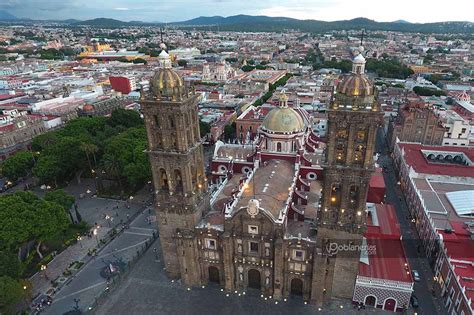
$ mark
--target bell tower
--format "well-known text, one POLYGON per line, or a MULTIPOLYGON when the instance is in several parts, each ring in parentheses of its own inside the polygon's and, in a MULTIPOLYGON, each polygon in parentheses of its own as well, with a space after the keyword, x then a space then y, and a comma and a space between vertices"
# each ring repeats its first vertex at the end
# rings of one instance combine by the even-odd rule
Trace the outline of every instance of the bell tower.
POLYGON ((145 122, 148 137, 149 159, 151 164, 156 197, 157 221, 165 266, 168 276, 172 278, 182 278, 186 284, 198 284, 201 278, 198 263, 194 260, 197 256, 197 246, 194 234, 194 228, 203 215, 210 207, 204 168, 203 151, 200 136, 198 113, 198 96, 188 91, 181 78, 172 68, 170 57, 164 49, 159 56, 159 67, 151 79, 149 91, 142 91, 140 103, 145 122))
POLYGON ((365 230, 366 224, 366 200, 370 178, 374 168, 373 158, 377 128, 380 123, 381 114, 379 105, 375 99, 374 86, 364 73, 365 59, 359 52, 353 60, 352 73, 345 77, 337 86, 335 98, 328 112, 328 144, 326 154, 326 162, 322 206, 318 224, 322 227, 354 233, 362 234, 365 230))
POLYGON ((335 96, 328 113, 328 134, 321 206, 318 215, 318 246, 321 250, 314 262, 312 299, 314 303, 321 305, 331 297, 352 298, 354 283, 357 275, 360 256, 360 251, 356 245, 362 244, 362 235, 366 228, 366 201, 369 183, 374 168, 373 157, 376 133, 381 117, 380 107, 375 98, 374 86, 364 73, 365 59, 360 53, 354 57, 352 73, 344 77, 337 87, 335 96), (339 250, 339 248, 353 248, 349 249, 339 250))

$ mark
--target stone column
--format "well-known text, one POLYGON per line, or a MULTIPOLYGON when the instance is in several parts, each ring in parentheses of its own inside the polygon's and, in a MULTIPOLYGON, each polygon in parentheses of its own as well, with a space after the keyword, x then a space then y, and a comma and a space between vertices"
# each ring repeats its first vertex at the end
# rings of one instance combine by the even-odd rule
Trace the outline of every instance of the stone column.
POLYGON ((233 257, 234 259, 234 254, 233 241, 230 234, 227 232, 225 232, 222 237, 223 255, 224 270, 225 282, 225 287, 224 285, 226 291, 230 291, 234 290, 235 279, 234 262, 233 257))
POLYGON ((353 156, 354 152, 354 147, 356 131, 356 126, 352 123, 350 123, 348 137, 346 143, 346 157, 345 164, 349 166, 352 165, 353 156))
POLYGON ((273 279, 274 283, 273 288, 274 286, 273 294, 274 298, 278 300, 282 298, 283 287, 285 282, 285 275, 284 271, 285 265, 284 250, 283 241, 282 237, 278 236, 274 243, 274 267, 273 265, 274 274, 273 279))

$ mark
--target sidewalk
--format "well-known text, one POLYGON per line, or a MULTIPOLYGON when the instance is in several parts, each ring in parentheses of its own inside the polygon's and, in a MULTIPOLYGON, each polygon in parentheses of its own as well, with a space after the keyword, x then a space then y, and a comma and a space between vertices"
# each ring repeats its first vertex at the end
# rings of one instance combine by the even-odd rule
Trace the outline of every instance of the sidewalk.
MULTIPOLYGON (((89 249, 97 248, 97 242, 104 238, 111 229, 118 226, 130 220, 146 206, 150 199, 150 192, 145 188, 138 192, 137 195, 125 201, 112 199, 100 198, 94 196, 92 191, 89 193, 85 192, 93 186, 92 180, 82 180, 80 185, 74 182, 64 189, 69 193, 75 196, 78 210, 83 220, 90 224, 93 227, 99 225, 97 237, 93 236, 82 236, 82 240, 70 246, 56 256, 47 266, 46 271, 40 271, 30 278, 32 285, 32 296, 34 297, 42 293, 50 293, 52 285, 51 280, 56 280, 63 275, 63 273, 73 262, 78 261, 87 262, 89 249)), ((75 217, 74 209, 73 216, 75 217)))
MULTIPOLYGON (((89 249, 97 248, 97 241, 95 236, 90 237, 84 236, 80 242, 70 246, 56 256, 47 266, 47 270, 38 272, 30 278, 32 285, 32 296, 34 297, 40 294, 45 293, 52 287, 51 280, 55 280, 59 277, 63 276, 63 273, 70 264, 75 261, 83 261, 84 257, 87 257, 89 249)), ((100 241, 108 232, 111 228, 99 228, 97 238, 100 241)))

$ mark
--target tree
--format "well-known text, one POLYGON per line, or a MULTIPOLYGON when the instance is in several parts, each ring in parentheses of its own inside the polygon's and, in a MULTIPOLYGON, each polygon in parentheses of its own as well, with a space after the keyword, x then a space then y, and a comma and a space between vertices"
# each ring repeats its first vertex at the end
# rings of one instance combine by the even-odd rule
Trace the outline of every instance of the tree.
POLYGON ((42 183, 52 184, 53 183, 57 185, 58 180, 64 176, 65 176, 65 171, 60 166, 60 161, 56 157, 52 156, 41 156, 33 169, 33 173, 40 181, 42 183))
POLYGON ((182 67, 186 67, 187 65, 187 61, 185 60, 178 60, 178 65, 182 67))
POLYGON ((443 91, 430 88, 420 87, 421 86, 417 86, 413 88, 413 90, 417 95, 424 96, 443 96, 447 94, 443 91))
POLYGON ((91 155, 93 156, 94 164, 95 166, 96 164, 96 158, 95 154, 99 151, 98 147, 95 144, 91 143, 81 143, 80 149, 86 154, 86 156, 91 173, 91 175, 95 175, 93 173, 93 167, 91 159, 91 155))
POLYGON ((133 59, 132 63, 135 64, 147 64, 147 61, 145 59, 141 58, 137 58, 133 59))
POLYGON ((133 110, 117 109, 112 112, 110 117, 107 122, 111 127, 122 126, 128 128, 143 126, 144 124, 143 120, 140 118, 140 114, 136 111, 133 110))
POLYGON ((71 208, 75 201, 75 197, 74 196, 69 194, 62 189, 55 189, 57 190, 47 192, 44 197, 44 200, 47 201, 55 203, 61 205, 65 211, 69 212, 70 207, 71 208))
POLYGON ((0 276, 0 307, 1 313, 8 314, 13 313, 12 308, 18 303, 19 303, 24 296, 24 292, 23 288, 19 282, 11 277, 7 276, 0 276))
POLYGON ((206 122, 201 121, 199 122, 200 130, 200 136, 203 137, 209 133, 211 128, 210 124, 206 122))
POLYGON ((20 177, 26 176, 33 166, 34 166, 35 162, 33 154, 31 151, 21 151, 5 160, 1 165, 1 170, 3 175, 7 178, 12 181, 16 181, 20 177))
POLYGON ((442 76, 439 74, 432 74, 431 76, 427 78, 430 81, 434 84, 436 85, 441 79, 442 81, 442 76))
POLYGON ((236 127, 235 122, 230 125, 226 125, 224 128, 224 135, 226 140, 229 140, 234 138, 235 136, 236 127))
POLYGON ((21 268, 20 262, 16 256, 17 255, 15 255, 8 251, 0 251, 0 277, 3 276, 9 276, 16 279, 20 276, 21 268))
POLYGON ((246 65, 242 67, 241 70, 245 72, 247 72, 251 71, 255 69, 255 67, 250 65, 246 65))
POLYGON ((18 251, 23 244, 32 240, 36 241, 38 254, 42 259, 42 254, 40 250, 42 242, 52 239, 68 227, 69 221, 66 213, 61 205, 53 202, 49 202, 42 199, 30 192, 16 192, 16 193, 0 196, 0 222, 3 222, 0 226, 0 249, 12 252, 18 251))

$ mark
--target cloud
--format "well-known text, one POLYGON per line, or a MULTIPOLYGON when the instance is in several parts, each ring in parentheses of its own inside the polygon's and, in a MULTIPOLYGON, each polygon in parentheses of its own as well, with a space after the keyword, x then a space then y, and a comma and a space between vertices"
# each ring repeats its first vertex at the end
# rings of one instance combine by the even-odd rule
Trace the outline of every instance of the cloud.
POLYGON ((124 7, 116 7, 118 8, 114 8, 114 10, 123 11, 127 11, 131 9, 124 7))

